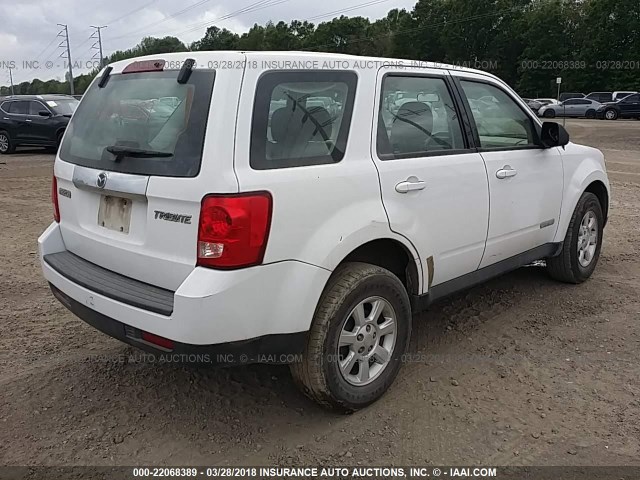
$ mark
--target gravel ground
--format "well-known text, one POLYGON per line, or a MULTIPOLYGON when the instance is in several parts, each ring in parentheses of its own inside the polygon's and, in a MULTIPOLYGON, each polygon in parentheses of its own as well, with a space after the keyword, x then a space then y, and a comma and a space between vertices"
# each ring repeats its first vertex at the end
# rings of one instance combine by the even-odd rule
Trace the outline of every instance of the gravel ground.
POLYGON ((570 121, 566 123, 574 141, 600 147, 605 153, 613 186, 612 206, 600 263, 592 279, 579 287, 552 282, 539 265, 525 268, 443 301, 415 320, 410 360, 387 395, 369 409, 347 416, 328 413, 305 399, 295 388, 286 367, 256 366, 237 368, 216 368, 161 364, 145 361, 138 351, 97 332, 73 316, 54 299, 41 275, 35 241, 51 220, 49 196, 53 156, 34 149, 0 159, 0 236, 0 465, 165 465, 356 464, 611 465, 640 465, 640 391, 638 357, 640 338, 640 122, 570 121))

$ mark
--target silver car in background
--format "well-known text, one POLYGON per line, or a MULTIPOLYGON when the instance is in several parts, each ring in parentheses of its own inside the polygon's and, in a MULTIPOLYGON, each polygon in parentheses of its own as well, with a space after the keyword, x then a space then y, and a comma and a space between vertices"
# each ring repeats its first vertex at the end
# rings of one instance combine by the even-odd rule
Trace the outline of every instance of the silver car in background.
POLYGON ((536 98, 535 101, 539 103, 543 106, 550 105, 555 105, 559 104, 558 100, 551 98, 536 98))
POLYGON ((584 98, 573 98, 556 105, 551 104, 544 106, 538 111, 538 115, 545 118, 564 117, 572 117, 595 118, 597 109, 602 105, 599 102, 584 98))

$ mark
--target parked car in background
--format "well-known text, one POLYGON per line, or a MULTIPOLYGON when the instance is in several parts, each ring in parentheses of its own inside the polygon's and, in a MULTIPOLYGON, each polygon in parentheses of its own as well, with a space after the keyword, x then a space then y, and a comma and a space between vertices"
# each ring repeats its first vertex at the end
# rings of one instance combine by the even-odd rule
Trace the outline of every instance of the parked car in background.
POLYGON ((534 100, 539 103, 543 106, 549 105, 553 104, 554 105, 559 103, 558 100, 551 98, 538 98, 534 100))
POLYGON ((546 118, 563 117, 575 117, 596 118, 596 113, 601 104, 595 101, 584 98, 573 98, 556 105, 548 105, 541 108, 538 113, 541 116, 546 118))
POLYGON ((397 60, 380 69, 281 70, 264 67, 300 57, 310 64, 333 59, 340 65, 363 57, 307 52, 215 52, 163 54, 113 63, 90 86, 70 124, 55 161, 52 182, 53 222, 38 240, 41 266, 55 296, 72 312, 106 334, 153 353, 225 363, 286 363, 305 394, 324 406, 350 412, 369 405, 383 395, 396 378, 410 343, 412 316, 437 299, 542 258, 552 279, 575 284, 586 281, 597 266, 609 204, 609 185, 601 151, 572 143, 559 122, 541 122, 507 83, 486 72, 434 64, 427 69, 397 60), (162 126, 138 117, 141 109, 163 97, 178 97, 177 107, 162 126), (262 68, 230 69, 187 69, 194 64, 258 65, 262 68), (400 92, 409 99, 395 113, 387 99, 400 92), (319 102, 327 97, 341 105, 335 118, 319 102), (123 123, 122 103, 133 108, 123 123))
POLYGON ((614 120, 621 118, 635 118, 640 119, 640 94, 637 93, 629 95, 616 102, 609 102, 601 105, 598 109, 596 113, 597 118, 601 119, 614 120))
POLYGON ((586 94, 582 93, 568 92, 564 92, 560 94, 559 98, 559 102, 562 102, 569 99, 576 98, 584 98, 586 94))
POLYGON ((613 101, 613 92, 593 92, 589 94, 584 98, 596 101, 600 103, 610 102, 613 101))
POLYGON ((0 154, 8 154, 14 152, 17 146, 34 146, 55 147, 59 145, 67 125, 79 102, 75 98, 65 95, 26 95, 22 96, 8 96, 0 102, 0 154))
POLYGON ((543 104, 535 100, 526 98, 522 98, 532 110, 536 113, 538 113, 538 112, 543 105, 543 104))
POLYGON ((614 93, 613 91, 613 96, 612 101, 615 102, 623 99, 628 96, 639 92, 635 91, 615 91, 614 93))

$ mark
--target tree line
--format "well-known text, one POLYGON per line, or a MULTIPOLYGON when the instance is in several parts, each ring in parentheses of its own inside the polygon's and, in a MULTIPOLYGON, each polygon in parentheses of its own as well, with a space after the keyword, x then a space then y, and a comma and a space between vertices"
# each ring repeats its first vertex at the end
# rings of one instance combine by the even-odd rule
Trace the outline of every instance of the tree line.
MULTIPOLYGON (((393 9, 383 18, 373 21, 363 17, 342 16, 316 25, 308 21, 270 22, 264 25, 254 24, 247 32, 240 34, 215 26, 209 27, 201 39, 188 45, 174 37, 157 38, 147 37, 131 49, 115 52, 106 58, 107 63, 138 56, 187 51, 238 50, 306 50, 440 62, 489 70, 514 87, 522 96, 535 97, 556 96, 556 77, 563 77, 562 90, 579 92, 625 90, 640 90, 640 0, 418 0, 412 10, 393 9)), ((69 85, 55 80, 43 81, 36 79, 15 86, 16 94, 66 93, 69 85)), ((98 72, 94 71, 74 78, 75 91, 82 94, 98 72)), ((0 95, 8 95, 9 88, 0 86, 0 95)))

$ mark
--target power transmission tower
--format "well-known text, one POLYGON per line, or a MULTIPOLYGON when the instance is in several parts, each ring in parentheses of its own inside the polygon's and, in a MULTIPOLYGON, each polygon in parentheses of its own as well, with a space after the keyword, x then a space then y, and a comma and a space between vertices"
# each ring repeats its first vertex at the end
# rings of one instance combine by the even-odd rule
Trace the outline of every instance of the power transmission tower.
MULTIPOLYGON (((59 37, 64 35, 65 39, 64 41, 60 43, 59 47, 66 47, 66 58, 68 62, 69 77, 70 91, 71 95, 74 95, 74 84, 72 66, 72 59, 71 57, 70 46, 68 28, 66 24, 59 24, 57 25, 63 27, 63 29, 58 35, 59 37)), ((59 56, 64 59, 64 52, 59 56)))
MULTIPOLYGON (((97 39, 97 43, 96 41, 91 48, 95 50, 96 46, 99 50, 100 70, 103 66, 104 62, 103 54, 103 50, 101 34, 101 30, 108 27, 106 26, 90 26, 96 30, 90 37, 94 39, 97 39)), ((95 58, 95 53, 92 58, 95 58)))
POLYGON ((11 95, 14 95, 14 88, 12 74, 12 70, 13 69, 9 68, 10 85, 11 89, 11 95))

